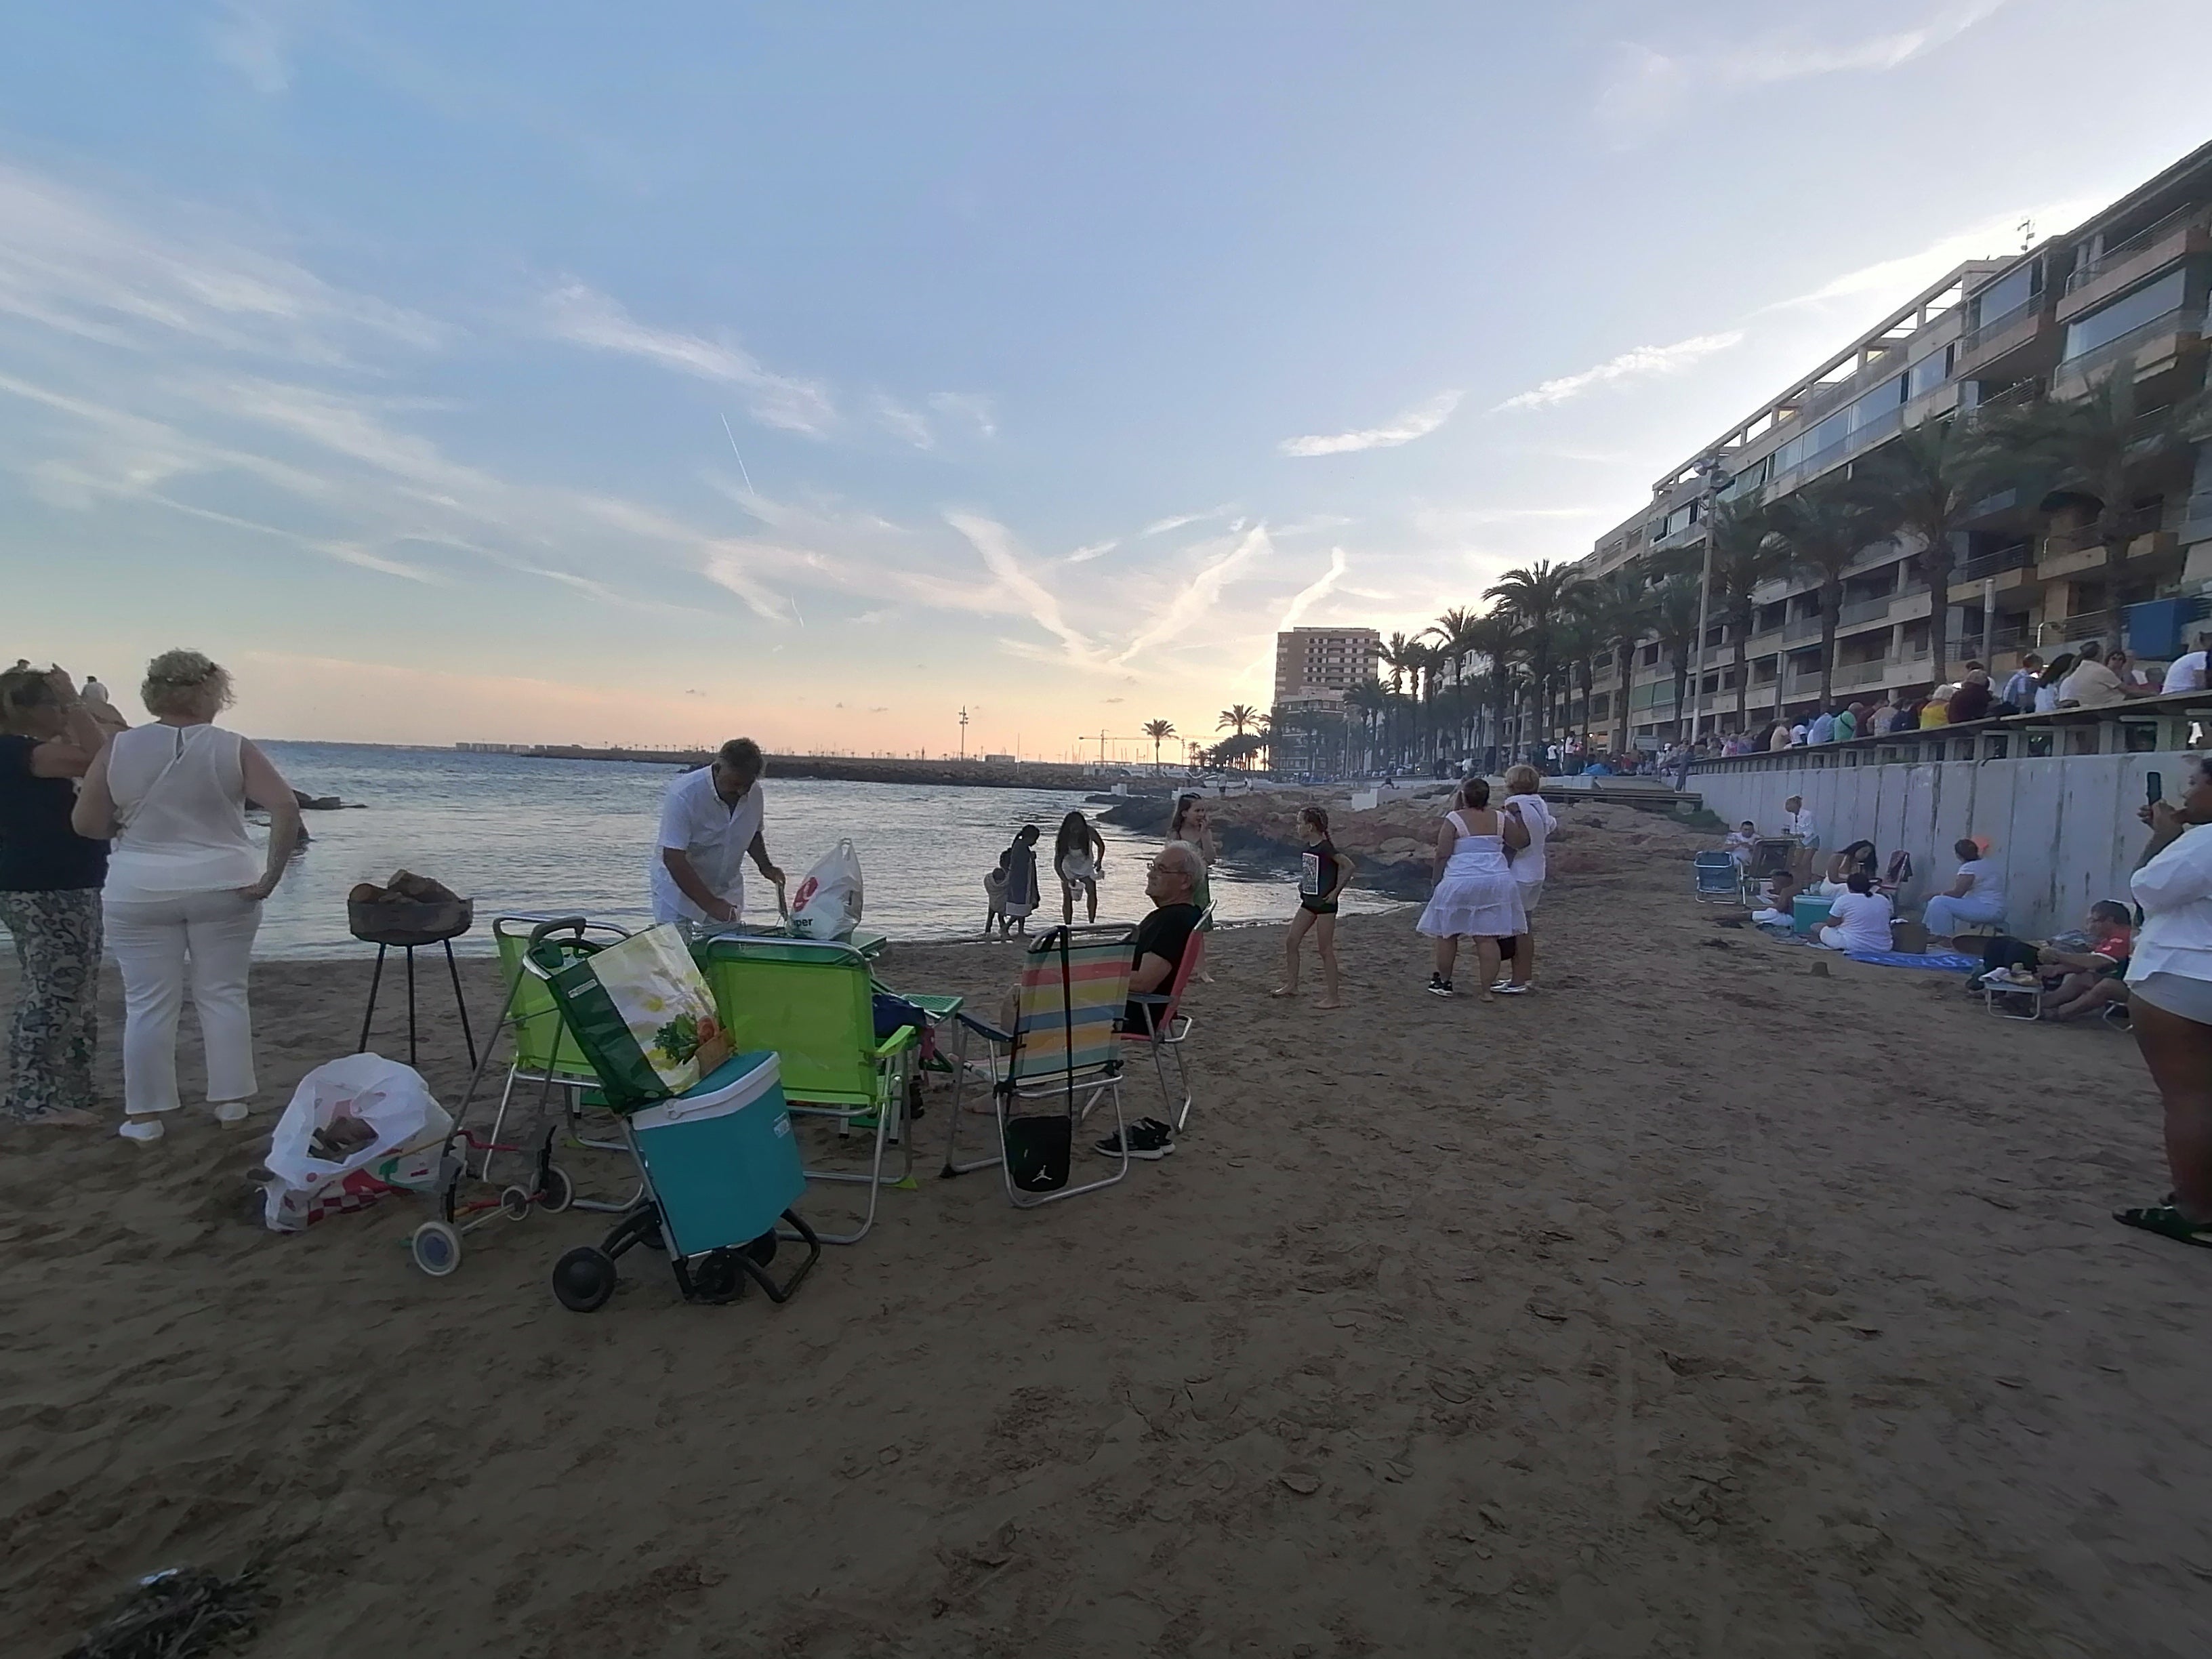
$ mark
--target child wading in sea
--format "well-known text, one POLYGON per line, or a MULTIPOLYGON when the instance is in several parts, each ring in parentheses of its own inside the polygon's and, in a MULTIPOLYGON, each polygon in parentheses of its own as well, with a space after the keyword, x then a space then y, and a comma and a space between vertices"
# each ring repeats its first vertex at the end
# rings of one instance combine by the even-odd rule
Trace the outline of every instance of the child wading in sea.
POLYGON ((1297 994, 1302 941, 1310 930, 1316 935, 1323 977, 1324 997, 1316 1006, 1325 1010, 1342 1007, 1338 959, 1334 944, 1340 896, 1356 872, 1355 860, 1335 848, 1329 836, 1328 814, 1319 807, 1306 807, 1298 813, 1298 827, 1304 846, 1300 886, 1300 909, 1291 924, 1285 941, 1286 971, 1285 983, 1271 994, 1279 999, 1297 994))
POLYGON ((1003 939, 1015 931, 1026 937, 1028 916, 1035 910, 1038 899, 1038 867, 1034 849, 1040 836, 1036 825, 1028 824, 1018 831, 1011 845, 1000 854, 995 873, 999 884, 993 912, 1003 939))
POLYGON ((1102 874, 1106 847, 1101 836, 1079 810, 1067 813, 1057 834, 1054 863, 1063 888, 1063 922, 1072 926, 1076 897, 1079 890, 1086 898, 1088 922, 1096 923, 1098 905, 1097 882, 1102 874))

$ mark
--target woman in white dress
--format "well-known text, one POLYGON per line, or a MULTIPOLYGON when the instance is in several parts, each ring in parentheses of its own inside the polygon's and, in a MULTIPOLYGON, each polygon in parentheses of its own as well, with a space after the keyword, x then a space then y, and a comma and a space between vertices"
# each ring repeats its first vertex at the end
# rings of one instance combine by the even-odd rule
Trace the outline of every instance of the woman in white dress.
POLYGON ((1452 977, 1460 938, 1473 938, 1476 943, 1482 999, 1492 1001, 1500 960, 1499 940, 1524 933, 1526 920, 1520 888, 1507 859, 1507 849, 1526 848, 1530 837, 1521 818, 1490 808, 1488 780, 1473 776, 1460 787, 1455 807, 1440 826, 1433 857, 1435 887, 1416 930, 1435 939, 1435 969, 1427 990, 1443 998, 1455 994, 1452 977))

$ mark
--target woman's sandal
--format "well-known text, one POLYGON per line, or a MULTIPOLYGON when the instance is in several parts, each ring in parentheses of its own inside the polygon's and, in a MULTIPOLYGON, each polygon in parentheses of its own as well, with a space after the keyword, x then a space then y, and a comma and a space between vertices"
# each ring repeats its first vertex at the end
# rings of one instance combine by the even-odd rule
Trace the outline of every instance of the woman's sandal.
POLYGON ((2151 1206, 2114 1211, 2113 1218, 2124 1225, 2150 1232, 2182 1243, 2212 1249, 2212 1224, 2200 1224, 2191 1221, 2169 1201, 2151 1206))

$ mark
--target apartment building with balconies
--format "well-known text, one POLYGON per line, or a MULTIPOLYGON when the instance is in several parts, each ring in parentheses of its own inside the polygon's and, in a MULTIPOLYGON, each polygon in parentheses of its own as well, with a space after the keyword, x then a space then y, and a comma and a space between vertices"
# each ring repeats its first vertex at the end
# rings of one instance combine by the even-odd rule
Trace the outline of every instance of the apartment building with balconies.
MULTIPOLYGON (((2071 229, 2008 258, 1964 263, 1654 485, 1651 504, 1601 536, 1581 567, 1595 578, 1651 552, 1702 556, 1708 500, 1776 499, 1859 464, 1909 425, 2019 401, 2081 398, 2107 374, 2131 376, 2138 409, 2148 413, 2187 399, 2205 384, 2207 290, 2212 287, 2212 143, 2071 229), (1726 482, 1712 493, 1701 465, 1710 456, 1726 482)), ((2027 650, 2050 656, 2088 636, 2121 643, 2133 605, 2212 592, 2212 442, 2142 472, 2125 511, 2136 531, 2118 565, 2090 525, 2100 504, 2075 495, 2027 500, 2008 489, 1973 505, 1954 542, 1946 615, 1932 617, 1925 564, 1910 538, 1871 544, 1847 573, 1830 683, 1838 700, 1923 696, 1934 688, 1935 629, 1942 627, 1948 672, 1978 658, 2002 680, 2027 650)), ((1563 718, 1615 744, 1737 726, 1736 641, 1716 604, 1679 710, 1669 653, 1647 639, 1626 665, 1600 658, 1586 702, 1578 694, 1563 718)), ((1746 725, 1815 713, 1822 672, 1819 597, 1814 581, 1792 576, 1759 589, 1746 640, 1746 725)))

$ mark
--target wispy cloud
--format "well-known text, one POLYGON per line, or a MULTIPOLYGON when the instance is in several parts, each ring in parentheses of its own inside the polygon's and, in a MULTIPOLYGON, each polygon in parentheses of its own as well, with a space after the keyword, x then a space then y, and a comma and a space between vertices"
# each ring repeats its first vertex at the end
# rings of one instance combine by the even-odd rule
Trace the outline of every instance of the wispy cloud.
POLYGON ((945 392, 932 393, 928 400, 930 406, 943 416, 964 419, 974 423, 979 435, 987 439, 996 436, 998 429, 993 399, 982 394, 945 392))
POLYGON ((276 96, 287 91, 291 84, 284 13, 289 9, 277 0, 222 0, 209 25, 209 39, 216 57, 264 95, 276 96))
POLYGON ((1125 665, 1143 653, 1179 636, 1212 611, 1227 583, 1236 575, 1273 551, 1265 526, 1257 526, 1243 533, 1202 566, 1139 630, 1114 660, 1125 665))
POLYGON ((1989 216, 1964 230, 1942 238, 1914 252, 1876 261, 1840 274, 1807 292, 1768 305, 1762 311, 1782 310, 1865 297, 1893 302, 1923 289, 1966 259, 2004 257, 2020 248, 2023 224, 2036 228, 2029 234, 2044 234, 2074 224, 2096 210, 2094 199, 2063 201, 1989 216))
POLYGON ((1089 562, 1113 550, 1120 545, 1119 538, 1109 538, 1079 547, 1065 556, 1063 562, 1069 564, 1079 564, 1089 562))
POLYGON ((1700 88, 1744 88, 1842 73, 1880 73, 1897 69, 1945 45, 2001 10, 2008 0, 1952 0, 1908 27, 1838 41, 1814 40, 1801 30, 1741 41, 1725 50, 1678 55, 1632 42, 1621 46, 1599 96, 1599 115, 1620 139, 1632 138, 1674 116, 1700 88))
POLYGON ((711 338, 641 325, 616 301, 582 283, 571 280, 544 295, 539 307, 543 325, 552 337, 589 348, 632 356, 684 373, 734 386, 744 392, 750 413, 763 423, 811 436, 823 436, 836 422, 836 411, 829 390, 816 381, 772 371, 732 340, 711 338))
POLYGON ((946 514, 947 522, 970 543, 1000 588, 1041 628, 1060 641, 1065 660, 1088 668, 1103 668, 1109 665, 1091 640, 1066 621, 1060 601, 1025 568, 1011 532, 1002 525, 977 514, 955 512, 946 514))
POLYGON ((1744 337, 1741 329, 1688 338, 1668 345, 1638 347, 1580 372, 1545 381, 1498 404, 1492 412, 1547 407, 1573 398, 1591 387, 1624 380, 1676 373, 1713 354, 1735 346, 1744 337))
POLYGON ((1328 568, 1322 575, 1294 595, 1278 622, 1278 631, 1294 628, 1315 605, 1334 592, 1349 569, 1349 560, 1342 548, 1332 547, 1328 568))
POLYGON ((927 450, 934 447, 935 437, 927 420, 919 413, 902 405, 885 394, 875 393, 869 399, 870 412, 876 423, 884 431, 919 449, 927 450))
POLYGON ((1404 411, 1382 426, 1329 435, 1310 435, 1285 440, 1277 447, 1285 456, 1310 458, 1397 447, 1424 438, 1441 428, 1456 410, 1464 396, 1459 390, 1447 390, 1423 404, 1404 411))
POLYGON ((1146 525, 1138 533, 1140 538, 1149 538, 1166 533, 1189 525, 1222 517, 1233 510, 1235 503, 1224 503, 1210 509, 1163 517, 1146 525))

